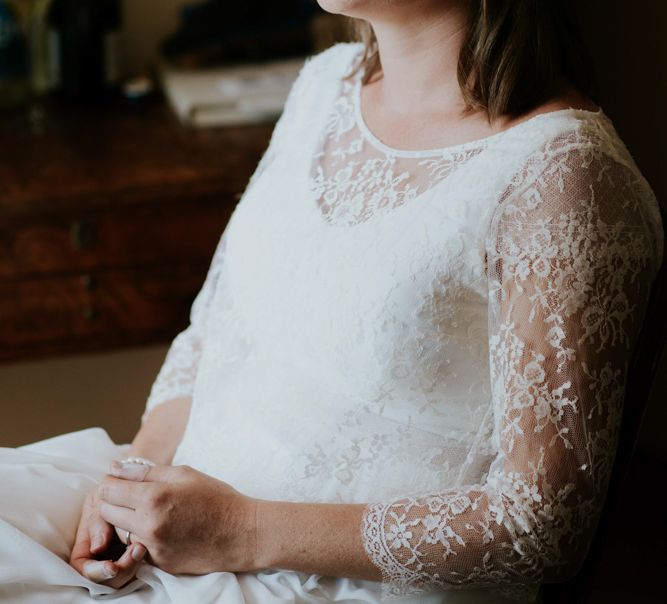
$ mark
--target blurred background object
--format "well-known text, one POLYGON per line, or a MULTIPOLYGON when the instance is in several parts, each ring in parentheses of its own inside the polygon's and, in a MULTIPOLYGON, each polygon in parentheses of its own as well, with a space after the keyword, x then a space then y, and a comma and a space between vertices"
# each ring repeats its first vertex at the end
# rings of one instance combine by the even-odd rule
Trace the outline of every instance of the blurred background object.
POLYGON ((25 19, 29 50, 30 70, 30 80, 32 92, 38 95, 43 94, 54 88, 56 84, 54 80, 55 70, 51 53, 54 41, 48 22, 48 13, 52 0, 34 0, 22 3, 27 7, 25 19))
POLYGON ((304 56, 314 49, 309 25, 312 16, 321 10, 316 2, 309 0, 283 0, 279 2, 267 2, 263 0, 245 0, 241 2, 230 2, 226 0, 207 0, 186 5, 181 10, 181 23, 177 30, 168 36, 161 45, 162 54, 171 61, 182 61, 189 66, 236 62, 258 62, 291 56, 304 56))
POLYGON ((167 36, 160 46, 161 54, 160 83, 172 107, 183 123, 197 127, 225 126, 239 123, 272 122, 280 115, 290 89, 306 57, 344 37, 343 29, 332 25, 346 18, 323 13, 316 2, 309 0, 285 0, 279 3, 269 3, 263 0, 232 3, 222 0, 207 0, 203 2, 184 5, 180 11, 180 22, 175 31, 167 36), (336 31, 340 32, 338 39, 330 35, 336 31))
POLYGON ((50 60, 55 72, 52 77, 56 89, 67 97, 81 99, 92 99, 103 95, 121 79, 121 52, 119 36, 122 22, 120 0, 53 0, 47 18, 55 39, 51 49, 55 56, 50 60))
POLYGON ((6 0, 0 0, 0 106, 10 106, 15 105, 23 101, 27 95, 29 66, 28 55, 28 42, 20 18, 21 14, 16 3, 12 3, 6 0))
POLYGON ((257 121, 274 121, 280 113, 288 90, 305 57, 347 38, 346 18, 323 12, 315 0, 285 0, 279 3, 257 0, 231 2, 225 0, 8 0, 0 0, 0 103, 4 107, 23 104, 30 115, 42 114, 46 93, 62 102, 88 103, 124 99, 135 102, 151 95, 155 87, 166 84, 168 97, 180 118, 187 124, 210 126, 257 121), (241 67, 254 72, 252 90, 245 86, 241 67), (223 78, 230 78, 222 95, 219 83, 223 78), (201 116, 200 106, 206 108, 204 118, 189 119, 190 114, 201 116), (187 103, 196 107, 190 111, 181 110, 187 103), (202 99, 196 98, 197 90, 206 91, 202 99), (207 74, 216 79, 203 84, 207 74), (233 86, 236 91, 233 96, 228 93, 233 86), (142 82, 140 95, 137 82, 142 82))
POLYGON ((183 123, 197 127, 224 126, 247 123, 258 123, 274 121, 281 114, 289 92, 304 62, 303 57, 268 60, 258 63, 247 63, 221 68, 197 68, 191 69, 163 67, 160 74, 160 83, 170 104, 183 123))

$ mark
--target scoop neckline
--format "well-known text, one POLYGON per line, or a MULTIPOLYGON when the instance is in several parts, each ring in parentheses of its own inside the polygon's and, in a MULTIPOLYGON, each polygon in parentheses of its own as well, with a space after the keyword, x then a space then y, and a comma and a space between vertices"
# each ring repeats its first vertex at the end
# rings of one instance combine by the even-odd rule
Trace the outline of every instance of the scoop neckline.
POLYGON ((361 107, 361 97, 362 77, 358 76, 355 80, 352 92, 352 102, 355 121, 358 128, 373 145, 388 155, 407 157, 416 157, 442 155, 477 148, 499 139, 510 133, 514 133, 536 122, 569 114, 576 117, 594 119, 607 117, 600 105, 597 111, 570 107, 538 114, 513 126, 487 136, 464 142, 437 148, 421 149, 401 149, 387 145, 376 136, 369 128, 362 114, 361 107))

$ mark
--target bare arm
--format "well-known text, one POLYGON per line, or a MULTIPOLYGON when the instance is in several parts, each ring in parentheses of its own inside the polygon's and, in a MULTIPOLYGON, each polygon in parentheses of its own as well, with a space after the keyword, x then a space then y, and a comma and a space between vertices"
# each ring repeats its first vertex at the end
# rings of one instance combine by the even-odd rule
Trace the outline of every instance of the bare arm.
POLYGON ((301 503, 264 500, 255 500, 256 510, 256 554, 255 565, 256 569, 281 568, 336 577, 348 577, 376 581, 381 581, 382 575, 366 554, 359 529, 365 504, 301 503))
POLYGON ((150 410, 133 440, 130 450, 129 455, 145 457, 160 465, 169 465, 183 436, 191 408, 191 397, 180 397, 160 404, 150 410))

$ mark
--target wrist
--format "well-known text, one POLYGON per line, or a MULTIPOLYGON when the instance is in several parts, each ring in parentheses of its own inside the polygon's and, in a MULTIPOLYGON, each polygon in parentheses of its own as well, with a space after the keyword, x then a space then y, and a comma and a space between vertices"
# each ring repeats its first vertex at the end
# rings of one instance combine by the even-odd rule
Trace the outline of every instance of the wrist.
POLYGON ((169 454, 164 446, 160 446, 159 443, 147 442, 143 438, 142 442, 133 443, 125 455, 124 458, 142 458, 150 461, 158 465, 171 465, 173 455, 169 454))
POLYGON ((273 568, 276 560, 273 550, 277 542, 275 535, 272 539, 270 536, 272 532, 271 527, 272 507, 276 502, 260 499, 253 499, 253 524, 252 528, 253 558, 252 563, 253 569, 257 571, 269 568, 273 568))

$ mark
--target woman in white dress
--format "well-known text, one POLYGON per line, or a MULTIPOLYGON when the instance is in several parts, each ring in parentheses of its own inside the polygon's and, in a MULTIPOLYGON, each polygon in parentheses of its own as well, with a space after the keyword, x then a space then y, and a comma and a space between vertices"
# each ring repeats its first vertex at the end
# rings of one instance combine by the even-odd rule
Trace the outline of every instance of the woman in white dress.
POLYGON ((13 602, 83 602, 95 597, 133 602, 375 602, 395 596, 407 602, 534 602, 541 583, 571 577, 585 556, 601 508, 616 447, 628 361, 664 249, 657 200, 603 110, 589 100, 563 3, 532 0, 319 0, 324 9, 363 19, 365 42, 340 43, 308 59, 292 89, 269 146, 222 236, 205 282, 192 307, 190 326, 175 338, 150 393, 140 429, 131 445, 116 445, 99 427, 0 452, 0 600, 13 602))

